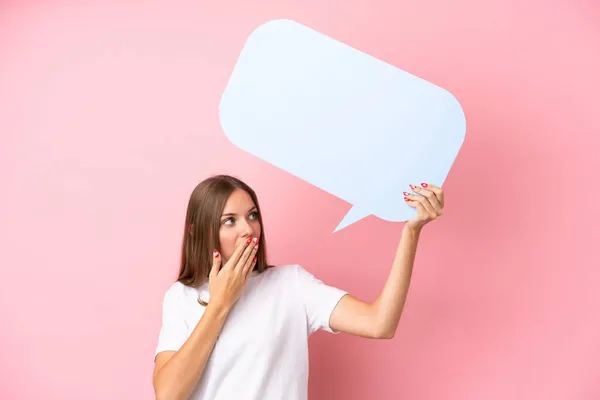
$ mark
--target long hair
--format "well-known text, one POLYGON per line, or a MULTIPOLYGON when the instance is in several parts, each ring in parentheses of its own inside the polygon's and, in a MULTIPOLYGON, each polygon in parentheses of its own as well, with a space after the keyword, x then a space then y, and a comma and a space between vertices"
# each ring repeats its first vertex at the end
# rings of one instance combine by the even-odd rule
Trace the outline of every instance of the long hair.
POLYGON ((257 209, 261 232, 258 251, 256 255, 257 261, 254 270, 260 273, 272 267, 267 264, 265 234, 260 206, 256 195, 253 189, 239 179, 228 175, 216 175, 208 178, 199 183, 192 192, 188 203, 184 227, 181 255, 180 268, 177 281, 189 286, 198 287, 207 282, 212 267, 213 253, 214 248, 221 252, 219 237, 220 223, 221 216, 228 198, 235 189, 242 189, 250 195, 257 209))

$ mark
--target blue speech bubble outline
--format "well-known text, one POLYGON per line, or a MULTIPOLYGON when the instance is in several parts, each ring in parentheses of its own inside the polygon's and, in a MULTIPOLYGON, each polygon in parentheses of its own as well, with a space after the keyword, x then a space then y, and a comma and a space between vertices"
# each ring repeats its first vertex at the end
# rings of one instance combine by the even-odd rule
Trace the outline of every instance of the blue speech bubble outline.
MULTIPOLYGON (((295 61, 303 63, 302 55, 309 58, 317 56, 320 50, 322 59, 327 60, 327 51, 339 53, 335 56, 356 61, 359 56, 359 64, 370 64, 369 69, 373 66, 388 77, 395 78, 387 83, 396 84, 396 89, 412 92, 415 96, 408 100, 412 102, 420 97, 426 97, 427 103, 420 103, 421 109, 417 108, 417 114, 426 111, 431 114, 431 110, 425 110, 430 104, 434 105, 432 110, 440 114, 440 109, 452 118, 443 118, 438 115, 434 115, 437 119, 425 114, 425 120, 420 120, 416 130, 422 133, 430 133, 431 127, 427 125, 426 119, 432 119, 434 124, 444 122, 444 131, 448 127, 453 128, 445 137, 435 138, 438 142, 445 142, 443 149, 437 149, 442 152, 441 157, 434 158, 434 163, 438 163, 432 171, 426 170, 423 165, 416 165, 421 172, 404 180, 414 183, 413 179, 418 176, 420 181, 427 181, 441 187, 453 161, 464 140, 464 135, 466 128, 466 123, 462 109, 456 99, 446 90, 364 53, 295 22, 287 20, 274 20, 266 23, 255 29, 247 40, 221 99, 220 108, 220 121, 225 133, 232 143, 244 150, 284 170, 289 173, 347 201, 353 205, 333 232, 335 232, 369 215, 374 215, 390 221, 401 221, 406 220, 416 213, 415 209, 405 204, 403 208, 399 202, 392 205, 397 209, 404 208, 402 217, 395 216, 396 211, 384 210, 380 207, 376 210, 368 210, 361 206, 357 206, 365 197, 356 198, 355 193, 345 193, 344 191, 347 187, 338 188, 337 181, 343 176, 339 176, 336 182, 324 181, 322 177, 323 173, 310 174, 315 171, 307 171, 299 168, 298 161, 302 162, 302 159, 276 159, 268 150, 269 146, 287 146, 291 144, 299 144, 296 137, 291 137, 284 139, 290 143, 277 142, 278 136, 264 137, 262 128, 273 128, 267 125, 260 126, 258 130, 253 131, 243 125, 247 120, 249 109, 258 113, 263 113, 265 109, 252 109, 252 103, 256 100, 260 103, 260 96, 263 89, 272 91, 268 94, 273 96, 273 88, 276 95, 281 95, 277 87, 273 87, 273 76, 282 73, 278 69, 269 70, 271 65, 261 64, 262 58, 282 67, 281 60, 275 59, 271 53, 279 51, 285 58, 284 46, 296 46, 292 49, 301 53, 295 61), (249 133, 253 135, 253 142, 244 142, 249 133), (240 92, 246 91, 248 96, 256 96, 251 98, 244 98, 240 92), (423 96, 421 92, 428 93, 429 97, 423 96), (270 47, 264 48, 266 42, 270 47), (253 78, 257 82, 249 82, 253 78), (268 87, 260 87, 261 83, 268 87), (398 85, 399 80, 403 85, 398 85), (329 49, 323 48, 329 45, 329 49), (247 76, 250 70, 250 77, 247 76), (243 100, 240 105, 240 98, 243 100), (226 112, 222 113, 225 107, 226 112), (256 146, 257 142, 261 146, 256 146), (429 131, 424 126, 428 127, 429 131)), ((400 98, 398 112, 405 112, 404 120, 415 119, 412 115, 406 114, 407 110, 412 112, 410 104, 406 104, 407 99, 400 98)), ((320 77, 326 80, 317 83, 329 83, 329 78, 338 79, 334 75, 320 77)), ((297 90, 285 94, 293 94, 289 99, 291 100, 303 91, 297 90)), ((270 104, 266 104, 281 113, 281 109, 278 104, 270 104)), ((400 133, 405 126, 401 126, 403 121, 396 120, 400 133)), ((290 77, 282 76, 288 81, 279 81, 284 86, 289 83, 290 77)), ((333 167, 334 173, 336 166, 324 161, 323 166, 333 167)), ((414 138, 408 138, 409 140, 403 144, 410 147, 414 138)), ((398 193, 389 193, 388 197, 398 198, 398 193)), ((286 114, 292 119, 297 118, 299 114, 286 114)), ((288 102, 288 97, 278 99, 282 102, 288 102)), ((295 132, 287 126, 289 133, 293 136, 295 132)), ((419 138, 419 140, 431 140, 430 137, 419 138)), ((293 58, 294 54, 288 52, 287 56, 293 58)), ((353 173, 357 176, 359 171, 355 169, 353 173)), ((295 68, 292 66, 283 64, 284 67, 295 68)), ((265 115, 258 115, 258 118, 265 118, 265 115)), ((398 188, 405 183, 399 182, 398 188)), ((343 164, 343 159, 336 162, 343 164)), ((365 114, 361 108, 359 113, 365 114)), ((365 76, 367 80, 373 77, 365 76)), ((316 154, 310 154, 313 159, 316 154)), ((300 123, 296 119, 293 123, 300 123)), ((365 140, 359 137, 358 141, 365 140)), ((347 74, 348 69, 344 68, 347 74)), ((316 71, 317 75, 321 71, 316 71)), ((304 104, 308 111, 308 106, 304 104)), ((352 73, 356 72, 353 68, 352 73)), ((412 129, 403 129, 407 131, 412 129)), ((344 182, 342 186, 348 183, 344 182)))

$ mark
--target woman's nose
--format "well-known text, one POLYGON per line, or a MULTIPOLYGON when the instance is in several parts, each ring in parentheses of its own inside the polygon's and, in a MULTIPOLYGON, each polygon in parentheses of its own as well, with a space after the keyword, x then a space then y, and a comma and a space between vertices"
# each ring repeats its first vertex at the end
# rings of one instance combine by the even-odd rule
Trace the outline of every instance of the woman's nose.
POLYGON ((243 221, 243 223, 239 225, 241 230, 241 235, 245 237, 249 237, 253 235, 254 233, 254 231, 252 227, 247 221, 243 221))

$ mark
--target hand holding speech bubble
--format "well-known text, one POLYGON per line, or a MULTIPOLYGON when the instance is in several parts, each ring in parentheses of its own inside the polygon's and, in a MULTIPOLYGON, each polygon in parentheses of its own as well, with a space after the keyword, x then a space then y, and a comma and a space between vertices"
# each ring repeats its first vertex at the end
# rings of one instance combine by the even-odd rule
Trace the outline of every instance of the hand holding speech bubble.
POLYGON ((412 184, 428 182, 441 187, 465 138, 466 122, 462 108, 453 95, 440 87, 293 21, 275 20, 259 26, 248 38, 235 66, 221 100, 219 108, 220 123, 228 139, 238 147, 350 203, 352 207, 335 229, 337 231, 369 215, 395 222, 408 221, 418 211, 403 202, 403 193, 412 184))

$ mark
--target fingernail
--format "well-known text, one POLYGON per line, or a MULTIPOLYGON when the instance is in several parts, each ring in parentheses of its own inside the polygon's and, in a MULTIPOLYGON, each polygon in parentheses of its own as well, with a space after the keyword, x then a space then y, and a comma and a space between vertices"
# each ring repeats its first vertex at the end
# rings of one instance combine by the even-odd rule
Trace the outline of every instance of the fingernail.
POLYGON ((257 259, 256 255, 253 259, 253 263, 256 263, 257 259))
POLYGON ((426 183, 421 183, 421 185, 425 188, 429 187, 428 186, 428 184, 426 183))
POLYGON ((409 198, 405 197, 404 198, 405 201, 409 201, 409 198))
POLYGON ((252 238, 248 238, 247 241, 248 245, 252 240, 252 238))
POLYGON ((220 257, 219 256, 219 252, 215 249, 213 252, 213 256, 216 258, 220 257))
POLYGON ((254 243, 256 244, 258 242, 258 238, 256 237, 254 238, 253 239, 254 243))
POLYGON ((403 192, 404 196, 409 196, 410 194, 411 193, 405 192, 403 192))

